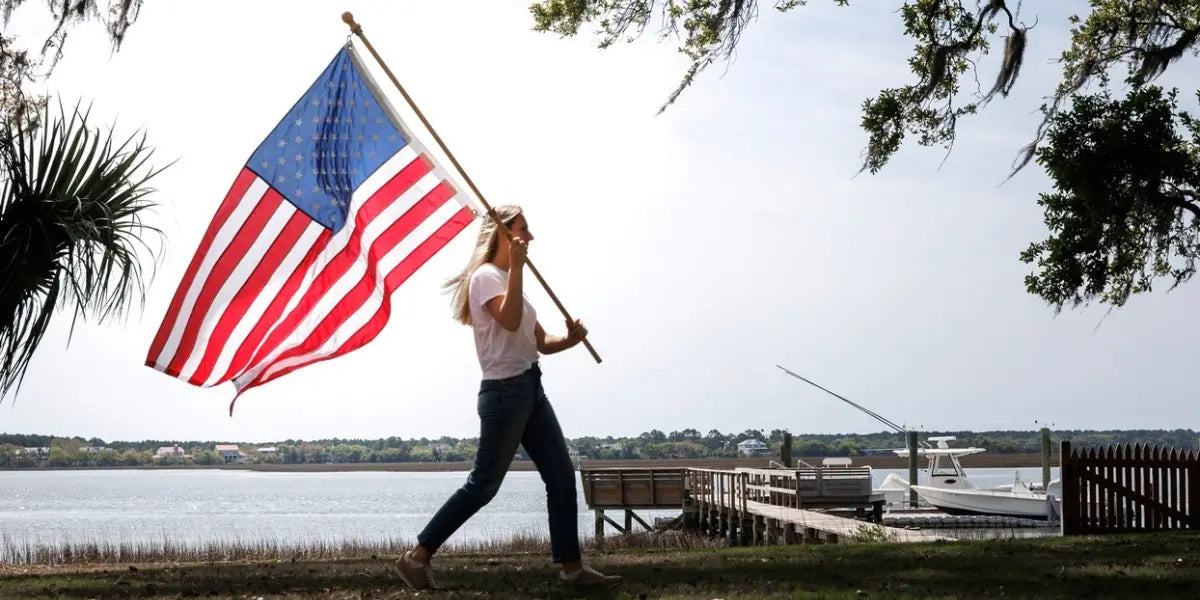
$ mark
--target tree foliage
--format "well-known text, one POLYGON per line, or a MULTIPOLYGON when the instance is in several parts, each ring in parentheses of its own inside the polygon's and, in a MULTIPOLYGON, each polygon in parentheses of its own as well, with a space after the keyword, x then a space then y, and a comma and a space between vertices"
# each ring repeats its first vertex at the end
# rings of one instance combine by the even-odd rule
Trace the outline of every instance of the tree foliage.
POLYGON ((16 391, 55 311, 65 309, 73 313, 73 320, 90 317, 102 321, 121 315, 144 294, 142 251, 154 252, 145 238, 158 232, 141 221, 143 212, 151 208, 149 180, 159 172, 147 166, 151 151, 142 137, 119 138, 90 124, 88 111, 61 109, 53 114, 45 98, 29 92, 28 85, 51 72, 62 55, 69 30, 80 24, 98 20, 104 24, 114 52, 119 48, 141 7, 141 0, 49 0, 46 5, 56 25, 36 55, 16 47, 16 38, 6 32, 14 12, 26 3, 22 0, 0 0, 0 18, 6 30, 0 37, 0 295, 0 400, 16 391))
MULTIPOLYGON (((1155 277, 1170 277, 1176 286, 1193 273, 1195 187, 1179 175, 1189 162, 1195 172, 1195 124, 1173 104, 1178 90, 1162 91, 1149 85, 1179 59, 1200 49, 1200 0, 1089 0, 1086 14, 1069 16, 1070 39, 1058 58, 1063 74, 1040 107, 1041 120, 1015 158, 1010 176, 1036 159, 1052 178, 1055 192, 1040 195, 1051 237, 1026 249, 1021 258, 1039 269, 1026 279, 1027 289, 1058 309, 1094 301, 1121 307, 1131 295, 1149 290, 1155 277), (1107 83, 1115 73, 1123 78, 1125 98, 1112 99, 1107 83), (1084 164, 1087 158, 1104 157, 1111 172, 1106 178, 1084 164), (1132 156, 1161 141, 1167 148, 1149 151, 1167 162, 1159 163, 1132 156), (1126 124, 1124 132, 1114 120, 1118 114, 1150 120, 1144 124, 1126 124), (1106 90, 1098 96, 1080 92, 1095 83, 1106 90), (1071 145, 1071 134, 1090 141, 1085 145, 1071 145), (1124 145, 1119 134, 1131 134, 1137 141, 1124 145)), ((1030 36, 1035 34, 1038 7, 1059 7, 1060 0, 1015 2, 1008 0, 895 0, 856 5, 862 10, 896 9, 904 32, 915 44, 908 61, 913 76, 908 83, 883 89, 863 102, 861 124, 867 139, 861 169, 877 174, 906 142, 952 149, 960 118, 978 113, 996 98, 1006 98, 1018 83, 1030 36)), ((535 29, 573 37, 587 24, 594 24, 602 47, 639 38, 654 17, 661 19, 660 37, 681 36, 679 48, 692 63, 659 111, 674 103, 708 66, 729 58, 758 9, 755 0, 544 0, 531 5, 535 29)), ((808 4, 807 0, 776 0, 775 11, 788 12, 808 4)), ((849 0, 831 0, 839 6, 849 6, 849 0)))

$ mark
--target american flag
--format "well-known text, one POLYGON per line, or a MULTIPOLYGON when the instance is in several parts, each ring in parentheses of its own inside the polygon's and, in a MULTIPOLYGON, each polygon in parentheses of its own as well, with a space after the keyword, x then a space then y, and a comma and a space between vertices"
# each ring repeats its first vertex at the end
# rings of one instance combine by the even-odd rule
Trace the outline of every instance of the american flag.
POLYGON ((197 386, 210 387, 232 380, 239 394, 310 364, 343 355, 372 341, 389 320, 391 293, 474 219, 476 212, 400 119, 370 75, 349 42, 250 156, 220 205, 178 287, 148 353, 146 365, 197 386))

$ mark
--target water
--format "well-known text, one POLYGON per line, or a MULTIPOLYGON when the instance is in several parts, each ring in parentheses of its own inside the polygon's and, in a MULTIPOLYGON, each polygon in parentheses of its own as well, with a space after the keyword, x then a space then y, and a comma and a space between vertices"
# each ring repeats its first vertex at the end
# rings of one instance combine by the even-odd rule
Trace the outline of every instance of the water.
MULTIPOLYGON (((286 546, 317 542, 411 540, 453 491, 464 482, 466 473, 360 472, 286 473, 195 469, 168 470, 0 471, 0 539, 24 546, 57 546, 65 543, 154 544, 167 540, 176 545, 200 545, 217 542, 270 541, 286 546)), ((544 486, 536 472, 510 472, 497 496, 448 540, 452 544, 505 539, 518 534, 546 537, 547 528, 544 486)), ((968 469, 968 475, 979 488, 1012 482, 1016 470, 1027 481, 1040 481, 1040 468, 1006 469, 968 469)), ((594 534, 594 517, 585 502, 578 483, 579 531, 584 539, 594 534)), ((653 517, 677 515, 679 511, 637 511, 651 525, 653 517)), ((893 471, 907 478, 907 470, 874 470, 875 486, 893 471)))

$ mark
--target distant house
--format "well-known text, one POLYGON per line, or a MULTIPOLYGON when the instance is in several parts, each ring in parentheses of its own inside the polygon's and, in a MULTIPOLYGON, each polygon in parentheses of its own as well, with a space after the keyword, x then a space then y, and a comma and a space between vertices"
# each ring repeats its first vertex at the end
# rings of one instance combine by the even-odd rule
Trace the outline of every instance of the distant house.
POLYGON ((278 453, 277 447, 263 447, 261 448, 257 448, 257 452, 260 454, 269 455, 274 455, 278 453))
POLYGON ((105 446, 85 446, 80 448, 80 451, 84 453, 99 453, 107 449, 105 446))
POLYGON ((763 441, 756 439, 747 439, 737 444, 739 454, 746 456, 761 456, 765 455, 769 452, 769 448, 763 441))
POLYGON ((238 445, 234 444, 216 444, 215 451, 224 459, 226 463, 242 463, 246 461, 247 457, 240 449, 238 445))
POLYGON ((182 457, 186 455, 183 448, 177 445, 173 446, 159 447, 155 453, 155 458, 158 459, 170 457, 182 457))
POLYGON ((21 454, 29 455, 40 459, 49 457, 50 449, 49 447, 23 447, 21 454))

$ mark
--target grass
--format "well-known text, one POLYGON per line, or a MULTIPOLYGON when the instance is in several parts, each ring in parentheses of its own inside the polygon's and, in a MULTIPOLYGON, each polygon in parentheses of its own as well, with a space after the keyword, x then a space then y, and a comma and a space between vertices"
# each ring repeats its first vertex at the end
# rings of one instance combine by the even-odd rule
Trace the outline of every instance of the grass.
MULTIPOLYGON (((627 583, 616 591, 591 593, 585 597, 642 599, 923 598, 1194 598, 1200 595, 1200 537, 1192 532, 1120 536, 1001 540, 923 544, 865 544, 673 549, 623 549, 589 553, 589 561, 603 570, 623 575, 627 583)), ((248 599, 523 598, 561 598, 564 593, 553 583, 554 569, 543 552, 459 553, 438 557, 438 579, 444 590, 415 594, 385 572, 390 556, 381 555, 332 559, 287 559, 104 565, 32 565, 0 567, 0 598, 33 597, 64 598, 182 598, 203 597, 248 599)))
MULTIPOLYGON (((0 536, 0 565, 27 566, 143 564, 150 563, 219 563, 245 561, 300 560, 308 561, 363 558, 374 556, 396 555, 411 546, 412 538, 382 538, 376 541, 309 541, 299 544, 284 544, 271 540, 231 540, 198 544, 178 543, 165 538, 157 541, 124 542, 96 541, 66 542, 50 545, 36 545, 15 541, 7 536, 0 536)), ((628 550, 713 548, 723 546, 725 541, 680 531, 663 531, 653 535, 643 533, 607 537, 602 542, 590 537, 584 540, 584 552, 594 552, 628 550)), ((468 555, 549 554, 549 542, 544 534, 512 536, 463 544, 449 544, 442 549, 442 555, 468 555)))

